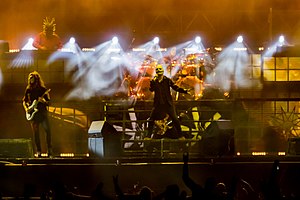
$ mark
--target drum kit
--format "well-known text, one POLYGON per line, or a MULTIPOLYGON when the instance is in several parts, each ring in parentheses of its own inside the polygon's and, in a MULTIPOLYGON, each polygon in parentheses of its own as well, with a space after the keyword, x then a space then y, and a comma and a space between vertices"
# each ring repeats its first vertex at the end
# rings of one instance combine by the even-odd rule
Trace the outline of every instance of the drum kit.
MULTIPOLYGON (((201 99, 204 88, 204 80, 206 75, 205 64, 205 60, 203 54, 194 54, 188 54, 184 59, 178 60, 171 60, 168 62, 164 59, 166 66, 166 73, 175 83, 177 85, 183 88, 190 89, 190 94, 176 94, 176 100, 181 99, 194 100, 201 99)), ((140 66, 136 68, 139 74, 135 81, 135 85, 130 86, 134 91, 132 95, 136 95, 137 99, 145 100, 149 100, 153 98, 153 94, 149 91, 150 86, 150 82, 155 74, 155 68, 159 61, 150 56, 145 56, 145 59, 140 66)))

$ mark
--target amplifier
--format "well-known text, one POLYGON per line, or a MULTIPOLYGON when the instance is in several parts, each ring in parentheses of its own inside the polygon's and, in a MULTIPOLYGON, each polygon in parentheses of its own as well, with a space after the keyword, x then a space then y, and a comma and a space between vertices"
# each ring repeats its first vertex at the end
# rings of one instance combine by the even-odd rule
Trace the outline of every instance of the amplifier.
POLYGON ((0 158, 32 158, 33 156, 33 152, 32 143, 31 139, 26 139, 20 138, 22 139, 0 139, 0 158))

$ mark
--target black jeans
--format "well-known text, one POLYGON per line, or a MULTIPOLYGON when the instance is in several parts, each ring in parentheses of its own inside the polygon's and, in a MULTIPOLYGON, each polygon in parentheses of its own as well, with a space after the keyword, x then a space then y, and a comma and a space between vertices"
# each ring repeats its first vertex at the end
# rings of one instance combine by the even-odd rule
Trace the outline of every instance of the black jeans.
POLYGON ((48 113, 46 112, 39 115, 39 119, 37 120, 33 119, 31 122, 31 126, 33 131, 35 144, 36 146, 36 150, 39 152, 41 152, 41 148, 40 133, 40 126, 41 124, 46 133, 46 139, 48 150, 52 148, 51 137, 51 131, 49 122, 48 117, 48 113))

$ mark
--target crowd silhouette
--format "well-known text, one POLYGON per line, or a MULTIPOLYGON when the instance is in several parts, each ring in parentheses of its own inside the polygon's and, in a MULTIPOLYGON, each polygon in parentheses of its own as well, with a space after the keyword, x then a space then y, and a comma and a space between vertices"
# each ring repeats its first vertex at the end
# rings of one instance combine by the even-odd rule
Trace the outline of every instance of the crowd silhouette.
POLYGON ((104 183, 100 181, 99 182, 92 191, 90 195, 83 195, 69 189, 65 183, 61 181, 55 181, 48 186, 50 187, 46 189, 40 194, 36 194, 36 189, 34 184, 24 184, 24 190, 23 197, 14 197, 6 198, 4 194, 0 192, 0 199, 25 199, 62 200, 75 200, 80 199, 103 200, 183 200, 252 200, 295 200, 300 198, 296 191, 286 194, 280 187, 280 164, 278 160, 274 161, 270 174, 267 179, 257 183, 256 188, 241 177, 232 177, 229 183, 218 181, 218 177, 210 177, 206 179, 203 185, 194 181, 193 177, 190 176, 189 161, 189 153, 183 153, 182 180, 187 189, 181 189, 179 185, 175 183, 171 183, 165 186, 162 192, 158 193, 156 192, 148 186, 144 185, 143 186, 135 185, 131 191, 123 191, 119 183, 119 178, 123 178, 118 174, 113 174, 112 177, 113 187, 114 194, 106 194, 104 190, 104 183))

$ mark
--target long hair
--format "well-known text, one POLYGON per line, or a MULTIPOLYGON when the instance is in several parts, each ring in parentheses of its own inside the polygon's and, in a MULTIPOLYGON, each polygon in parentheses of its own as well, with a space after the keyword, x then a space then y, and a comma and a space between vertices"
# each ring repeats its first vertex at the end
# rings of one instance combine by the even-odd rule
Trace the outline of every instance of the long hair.
POLYGON ((39 87, 45 87, 45 84, 41 76, 37 71, 35 71, 31 72, 28 76, 28 82, 27 86, 28 88, 39 87), (30 81, 31 77, 34 77, 35 79, 34 83, 30 83, 32 82, 30 81))

